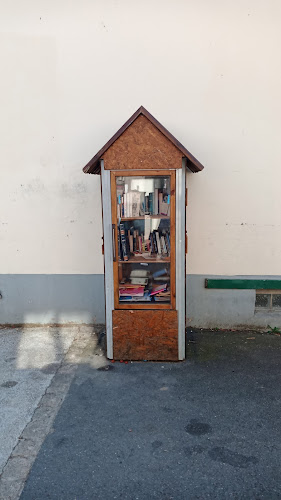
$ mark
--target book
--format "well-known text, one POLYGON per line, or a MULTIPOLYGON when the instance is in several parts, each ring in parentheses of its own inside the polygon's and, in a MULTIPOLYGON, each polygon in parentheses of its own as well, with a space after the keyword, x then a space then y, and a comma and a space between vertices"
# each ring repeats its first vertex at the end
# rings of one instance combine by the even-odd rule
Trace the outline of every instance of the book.
POLYGON ((120 229, 118 228, 117 236, 118 244, 118 259, 121 260, 123 259, 122 248, 121 242, 120 229))
POLYGON ((141 216, 145 215, 145 194, 144 192, 140 192, 140 206, 139 215, 141 216))
POLYGON ((156 215, 158 215, 159 211, 158 213, 158 201, 159 203, 158 196, 158 188, 155 188, 154 191, 154 212, 152 212, 156 215))
POLYGON ((116 191, 117 199, 120 195, 120 198, 123 194, 124 190, 124 184, 119 183, 117 184, 116 185, 116 191))
POLYGON ((153 215, 154 205, 154 193, 149 193, 148 202, 148 210, 149 214, 153 215))
POLYGON ((159 194, 159 214, 167 216, 170 215, 170 196, 164 193, 164 195, 161 191, 159 194))
POLYGON ((120 231, 120 236, 122 249, 123 259, 124 261, 128 261, 127 247, 126 243, 126 239, 124 225, 123 223, 120 223, 120 227, 119 225, 120 231))
POLYGON ((149 195, 145 195, 145 214, 149 214, 149 195))
POLYGON ((119 302, 146 302, 151 301, 151 297, 149 294, 149 292, 145 292, 143 296, 140 297, 136 296, 120 296, 119 298, 119 302))
POLYGON ((152 274, 153 278, 159 277, 167 274, 167 270, 166 268, 162 268, 156 271, 152 274))
POLYGON ((135 277, 148 277, 149 273, 150 272, 144 269, 133 269, 130 274, 130 278, 135 277))
POLYGON ((144 287, 142 286, 135 287, 127 286, 125 287, 119 287, 119 295, 120 297, 124 296, 137 297, 142 297, 144 294, 144 287))
POLYGON ((130 277, 130 281, 132 285, 147 285, 148 283, 148 278, 142 277, 137 277, 139 278, 135 277, 137 278, 132 277, 131 279, 130 277))
POLYGON ((130 217, 138 217, 140 214, 142 193, 138 191, 131 191, 131 192, 127 194, 130 194, 130 217))
POLYGON ((161 256, 161 247, 159 233, 158 231, 155 231, 156 238, 157 244, 158 255, 161 256))
POLYGON ((165 243, 165 239, 163 235, 162 235, 160 239, 161 247, 162 255, 165 256, 166 256, 168 252, 167 251, 166 245, 165 243))
POLYGON ((130 253, 132 254, 134 253, 133 242, 133 236, 130 231, 130 228, 128 231, 128 235, 129 245, 130 253))
POLYGON ((124 193, 123 197, 124 209, 124 215, 123 215, 125 218, 128 217, 127 212, 127 193, 124 193))
POLYGON ((161 285, 163 284, 155 286, 152 287, 152 291, 150 293, 151 296, 158 294, 161 292, 162 292, 166 291, 167 287, 167 284, 161 285))
POLYGON ((153 230, 152 235, 154 246, 154 253, 157 254, 158 254, 158 249, 156 235, 156 233, 155 235, 156 231, 154 231, 153 230))

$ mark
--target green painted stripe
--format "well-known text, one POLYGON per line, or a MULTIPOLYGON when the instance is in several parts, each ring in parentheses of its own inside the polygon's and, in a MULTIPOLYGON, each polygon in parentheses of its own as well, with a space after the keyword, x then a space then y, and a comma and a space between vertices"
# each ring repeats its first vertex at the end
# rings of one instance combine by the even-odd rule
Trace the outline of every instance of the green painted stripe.
POLYGON ((257 279, 205 279, 205 288, 214 289, 256 289, 261 290, 276 289, 281 290, 281 280, 257 279))

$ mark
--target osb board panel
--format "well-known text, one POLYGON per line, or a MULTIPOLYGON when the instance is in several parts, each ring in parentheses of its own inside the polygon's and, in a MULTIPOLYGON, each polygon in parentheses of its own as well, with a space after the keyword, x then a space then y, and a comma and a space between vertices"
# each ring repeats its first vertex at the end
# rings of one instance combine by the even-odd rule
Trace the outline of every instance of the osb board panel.
POLYGON ((104 164, 104 168, 110 170, 135 169, 173 169, 182 167, 182 159, 183 155, 181 151, 177 149, 175 145, 168 139, 144 116, 140 115, 124 132, 103 155, 104 164))
POLYGON ((178 360, 178 328, 177 311, 159 310, 113 310, 113 353, 114 359, 135 360, 178 360))

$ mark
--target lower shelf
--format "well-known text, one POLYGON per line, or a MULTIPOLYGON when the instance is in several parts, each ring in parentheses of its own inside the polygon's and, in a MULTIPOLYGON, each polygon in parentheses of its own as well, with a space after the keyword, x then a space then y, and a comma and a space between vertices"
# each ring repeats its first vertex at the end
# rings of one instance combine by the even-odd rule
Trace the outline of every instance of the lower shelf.
POLYGON ((113 326, 113 358, 117 360, 131 360, 178 361, 178 324, 177 311, 173 310, 144 310, 128 309, 126 310, 115 310, 112 312, 113 326))

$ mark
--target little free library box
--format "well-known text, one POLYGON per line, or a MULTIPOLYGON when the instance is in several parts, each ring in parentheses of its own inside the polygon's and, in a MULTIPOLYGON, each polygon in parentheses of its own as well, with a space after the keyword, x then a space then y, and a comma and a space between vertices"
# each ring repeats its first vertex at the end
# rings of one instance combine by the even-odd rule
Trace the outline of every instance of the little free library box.
POLYGON ((181 360, 185 358, 185 268, 187 247, 186 242, 186 168, 198 173, 203 167, 145 108, 140 107, 83 169, 84 173, 101 174, 104 245, 107 354, 109 359, 124 360, 181 360))

